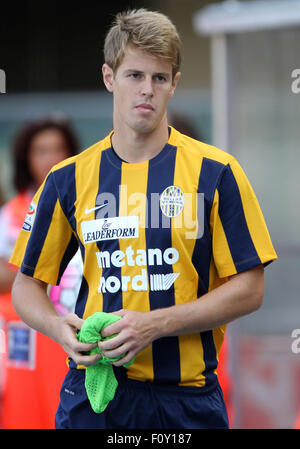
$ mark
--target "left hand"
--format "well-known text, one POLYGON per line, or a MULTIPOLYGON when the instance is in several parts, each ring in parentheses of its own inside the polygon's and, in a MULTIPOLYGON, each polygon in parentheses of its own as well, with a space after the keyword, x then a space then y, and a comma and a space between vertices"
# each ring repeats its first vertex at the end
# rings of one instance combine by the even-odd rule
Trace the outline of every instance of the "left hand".
POLYGON ((102 338, 117 334, 116 336, 106 341, 101 341, 98 343, 99 347, 105 356, 110 357, 119 357, 125 355, 118 361, 113 363, 114 366, 121 366, 130 362, 132 358, 150 344, 154 340, 159 337, 158 332, 158 326, 153 319, 150 312, 139 312, 122 309, 113 313, 122 317, 122 319, 117 321, 112 324, 107 326, 101 331, 102 338))

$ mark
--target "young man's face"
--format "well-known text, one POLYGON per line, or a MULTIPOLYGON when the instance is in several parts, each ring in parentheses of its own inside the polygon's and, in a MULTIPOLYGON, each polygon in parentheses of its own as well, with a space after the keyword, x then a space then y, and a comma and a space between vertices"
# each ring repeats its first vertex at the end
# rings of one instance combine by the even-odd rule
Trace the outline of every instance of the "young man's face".
POLYGON ((128 46, 123 59, 115 74, 108 65, 104 64, 103 69, 104 81, 107 88, 114 96, 114 126, 128 127, 137 132, 146 133, 153 131, 162 121, 166 116, 167 105, 170 98, 173 96, 180 73, 178 72, 172 80, 172 68, 171 64, 144 51, 136 47, 128 46))

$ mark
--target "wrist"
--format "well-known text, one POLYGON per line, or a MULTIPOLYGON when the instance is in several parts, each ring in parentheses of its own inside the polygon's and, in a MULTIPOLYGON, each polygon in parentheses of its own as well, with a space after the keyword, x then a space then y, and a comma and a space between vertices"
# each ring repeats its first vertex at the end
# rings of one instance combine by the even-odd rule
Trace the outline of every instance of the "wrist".
POLYGON ((152 316, 151 319, 154 324, 155 322, 155 331, 156 335, 155 339, 156 339, 173 335, 176 335, 176 316, 174 318, 173 307, 165 307, 167 308, 157 309, 151 312, 152 316))
POLYGON ((47 330, 45 333, 51 338, 58 343, 60 343, 60 334, 61 336, 60 328, 62 317, 56 313, 54 313, 49 316, 47 320, 48 322, 47 330))

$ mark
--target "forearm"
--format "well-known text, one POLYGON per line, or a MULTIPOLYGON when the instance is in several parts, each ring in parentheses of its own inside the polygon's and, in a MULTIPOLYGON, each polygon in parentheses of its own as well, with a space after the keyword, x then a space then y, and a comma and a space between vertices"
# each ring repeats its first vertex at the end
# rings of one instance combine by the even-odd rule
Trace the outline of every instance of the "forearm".
POLYGON ((233 278, 228 282, 222 285, 214 290, 191 302, 153 311, 152 319, 158 323, 160 328, 158 331, 159 337, 181 335, 201 332, 213 329, 229 323, 240 317, 244 316, 257 310, 262 305, 264 286, 263 271, 263 267, 258 267, 251 272, 248 272, 233 278))
POLYGON ((57 328, 57 321, 59 317, 52 303, 47 294, 47 284, 41 282, 24 275, 19 272, 16 277, 15 281, 12 288, 12 299, 15 310, 23 321, 30 327, 50 337, 56 341, 58 341, 57 328))

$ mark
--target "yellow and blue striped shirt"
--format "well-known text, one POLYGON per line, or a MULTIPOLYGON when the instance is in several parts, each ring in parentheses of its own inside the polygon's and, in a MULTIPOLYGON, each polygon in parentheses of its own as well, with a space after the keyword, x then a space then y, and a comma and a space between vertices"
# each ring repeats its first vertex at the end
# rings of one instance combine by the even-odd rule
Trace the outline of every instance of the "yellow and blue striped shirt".
MULTIPOLYGON (((30 214, 26 219, 10 262, 20 266, 23 273, 51 284, 57 284, 68 263, 79 247, 83 262, 83 278, 74 313, 84 318, 98 311, 112 312, 122 308, 143 312, 193 301, 227 281, 229 276, 275 260, 276 256, 258 201, 241 167, 234 157, 214 147, 192 139, 170 127, 169 141, 154 159, 139 163, 126 163, 117 156, 111 145, 111 135, 79 154, 62 162, 53 168, 34 198, 30 214)), ((204 332, 158 339, 136 356, 135 363, 127 369, 128 377, 138 380, 189 386, 208 387, 215 383, 218 357, 225 331, 225 326, 204 332)))

